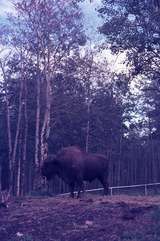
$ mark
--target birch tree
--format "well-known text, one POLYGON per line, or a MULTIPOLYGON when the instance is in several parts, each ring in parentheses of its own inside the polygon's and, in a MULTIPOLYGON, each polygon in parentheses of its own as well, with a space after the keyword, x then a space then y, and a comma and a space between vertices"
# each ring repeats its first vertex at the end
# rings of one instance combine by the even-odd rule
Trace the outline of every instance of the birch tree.
MULTIPOLYGON (((8 175, 4 178, 8 178, 8 187, 6 187, 7 189, 2 190, 2 194, 1 192, 2 198, 2 202, 7 202, 10 195, 10 188, 11 190, 10 181, 10 177, 12 169, 12 157, 11 159, 12 151, 12 143, 11 124, 11 120, 10 107, 10 103, 8 91, 8 78, 6 68, 5 70, 7 64, 8 56, 4 58, 2 59, 4 60, 0 59, 0 66, 2 74, 3 80, 3 85, 5 104, 5 110, 7 126, 7 132, 8 156, 8 164, 6 159, 3 163, 4 167, 1 167, 1 172, 4 171, 6 169, 5 175, 8 175)), ((1 173, 1 180, 4 181, 3 178, 4 175, 1 173)))
POLYGON ((36 87, 37 91, 36 96, 36 115, 35 119, 36 124, 35 129, 35 162, 34 160, 37 175, 39 176, 40 168, 47 155, 48 149, 48 140, 50 133, 50 116, 51 112, 52 84, 51 84, 54 79, 54 76, 59 67, 61 62, 63 62, 66 57, 73 54, 74 50, 85 43, 85 37, 82 29, 81 18, 81 14, 78 5, 76 1, 63 1, 63 0, 56 2, 52 0, 30 1, 23 0, 15 3, 15 8, 19 17, 13 20, 17 22, 17 26, 21 26, 15 34, 16 38, 21 40, 19 42, 24 46, 35 63, 37 71, 36 81, 37 85, 36 87))

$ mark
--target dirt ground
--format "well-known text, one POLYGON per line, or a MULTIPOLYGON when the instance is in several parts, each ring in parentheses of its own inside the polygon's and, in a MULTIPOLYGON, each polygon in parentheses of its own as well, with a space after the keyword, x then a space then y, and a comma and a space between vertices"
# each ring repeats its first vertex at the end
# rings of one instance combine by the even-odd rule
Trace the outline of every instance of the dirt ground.
POLYGON ((29 198, 13 200, 9 203, 9 208, 0 208, 0 241, 138 241, 160 241, 160 196, 154 197, 142 197, 121 196, 103 197, 94 195, 90 195, 78 200, 67 197, 37 198, 29 198))

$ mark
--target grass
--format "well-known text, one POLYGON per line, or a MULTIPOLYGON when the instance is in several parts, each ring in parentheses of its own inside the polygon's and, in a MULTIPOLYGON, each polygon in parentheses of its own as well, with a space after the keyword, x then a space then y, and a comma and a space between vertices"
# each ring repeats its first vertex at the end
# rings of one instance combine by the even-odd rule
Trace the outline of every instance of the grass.
POLYGON ((22 237, 18 237, 7 240, 9 241, 38 241, 34 239, 33 238, 33 237, 29 235, 26 235, 22 237))
POLYGON ((143 234, 137 232, 135 233, 130 232, 126 231, 122 234, 122 235, 120 239, 120 241, 146 241, 146 240, 143 235, 143 234))

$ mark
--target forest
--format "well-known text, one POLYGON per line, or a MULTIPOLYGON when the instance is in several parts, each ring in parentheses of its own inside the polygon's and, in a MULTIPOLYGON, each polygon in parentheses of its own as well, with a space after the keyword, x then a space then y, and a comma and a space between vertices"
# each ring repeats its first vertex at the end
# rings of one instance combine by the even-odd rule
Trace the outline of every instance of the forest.
MULTIPOLYGON (((159 0, 101 0, 94 12, 96 18, 100 19, 100 24, 96 30, 97 40, 87 31, 82 4, 88 1, 88 5, 93 8, 94 1, 68 0, 14 0, 12 4, 12 11, 6 14, 5 18, 0 17, 0 158, 1 181, 4 177, 12 193, 16 196, 20 196, 38 193, 41 167, 49 153, 56 153, 60 148, 73 145, 80 146, 84 151, 102 153, 106 155, 110 163, 109 180, 109 185, 114 186, 140 184, 160 182, 160 4, 159 0)), ((57 179, 56 184, 59 193, 66 190, 61 180, 57 179)))

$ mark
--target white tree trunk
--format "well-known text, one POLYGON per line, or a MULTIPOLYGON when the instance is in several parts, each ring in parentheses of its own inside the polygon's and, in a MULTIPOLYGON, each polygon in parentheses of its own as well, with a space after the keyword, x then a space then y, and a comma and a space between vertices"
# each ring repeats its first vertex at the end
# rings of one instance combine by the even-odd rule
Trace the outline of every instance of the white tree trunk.
POLYGON ((0 66, 2 71, 4 82, 4 89, 5 95, 6 111, 7 127, 8 144, 9 154, 9 166, 11 171, 12 167, 12 163, 11 161, 12 151, 12 143, 11 128, 11 121, 10 116, 11 116, 10 114, 9 101, 7 87, 7 79, 4 67, 1 60, 0 61, 0 66))
POLYGON ((43 123, 41 133, 41 165, 42 165, 44 160, 47 156, 48 150, 48 146, 47 142, 50 132, 50 124, 51 100, 51 84, 50 67, 50 53, 48 49, 48 51, 47 62, 45 68, 46 86, 46 106, 45 110, 43 123))
MULTIPOLYGON (((40 131, 40 88, 41 90, 40 86, 40 82, 39 75, 38 73, 37 75, 37 80, 36 78, 37 84, 37 97, 36 101, 37 106, 36 111, 36 127, 35 142, 35 165, 37 169, 40 167, 39 152, 39 147, 40 131)), ((37 56, 37 72, 39 73, 39 56, 37 56)))

